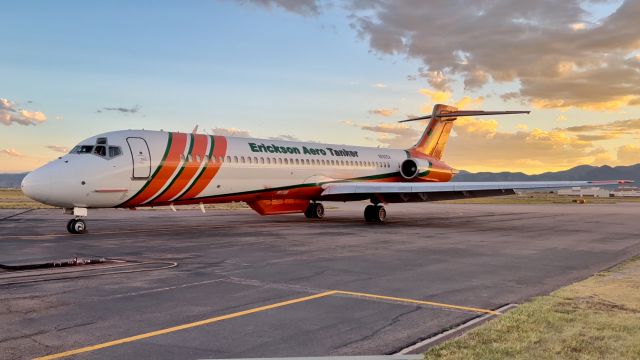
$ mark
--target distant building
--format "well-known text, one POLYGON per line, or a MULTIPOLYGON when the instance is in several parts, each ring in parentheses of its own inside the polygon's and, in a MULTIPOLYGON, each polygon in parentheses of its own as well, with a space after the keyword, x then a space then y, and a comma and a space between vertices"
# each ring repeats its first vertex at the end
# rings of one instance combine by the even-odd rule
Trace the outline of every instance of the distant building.
POLYGON ((640 197, 640 188, 638 187, 626 186, 620 186, 612 192, 612 195, 618 197, 640 197))
POLYGON ((561 189, 557 191, 558 195, 565 196, 574 196, 603 197, 608 197, 612 196, 610 191, 599 187, 582 188, 580 187, 573 187, 569 189, 561 189))

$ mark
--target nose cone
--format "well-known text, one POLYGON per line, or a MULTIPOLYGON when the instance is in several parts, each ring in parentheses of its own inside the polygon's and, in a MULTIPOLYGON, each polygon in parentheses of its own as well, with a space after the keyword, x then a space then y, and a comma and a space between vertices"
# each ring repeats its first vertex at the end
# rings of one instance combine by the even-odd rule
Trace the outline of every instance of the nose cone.
POLYGON ((47 202, 51 194, 51 180, 47 170, 43 168, 39 168, 26 175, 22 181, 21 186, 23 193, 32 199, 43 203, 47 202))

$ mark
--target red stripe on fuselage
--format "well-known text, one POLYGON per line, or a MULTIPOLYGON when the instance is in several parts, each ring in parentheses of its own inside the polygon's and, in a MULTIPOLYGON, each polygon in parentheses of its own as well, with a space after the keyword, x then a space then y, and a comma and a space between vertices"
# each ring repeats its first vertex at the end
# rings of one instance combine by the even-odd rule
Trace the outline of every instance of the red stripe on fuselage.
POLYGON ((169 153, 164 163, 158 164, 161 168, 154 178, 149 180, 150 184, 140 193, 132 199, 126 202, 123 206, 128 207, 133 207, 142 204, 153 196, 169 181, 180 163, 180 156, 184 153, 187 142, 187 134, 179 133, 173 133, 173 138, 169 152, 169 153))
POLYGON ((191 189, 181 196, 178 200, 188 200, 200 194, 209 184, 218 172, 223 163, 220 162, 221 156, 222 158, 226 155, 227 147, 227 141, 225 137, 221 136, 214 136, 214 147, 213 156, 216 162, 210 162, 202 175, 198 180, 197 183, 192 186, 191 189))
POLYGON ((184 169, 182 171, 169 187, 162 194, 152 201, 152 203, 169 201, 182 192, 189 183, 191 179, 195 176, 199 169, 204 156, 207 152, 207 147, 209 140, 209 136, 205 135, 194 135, 194 144, 192 148, 191 157, 184 165, 184 169))

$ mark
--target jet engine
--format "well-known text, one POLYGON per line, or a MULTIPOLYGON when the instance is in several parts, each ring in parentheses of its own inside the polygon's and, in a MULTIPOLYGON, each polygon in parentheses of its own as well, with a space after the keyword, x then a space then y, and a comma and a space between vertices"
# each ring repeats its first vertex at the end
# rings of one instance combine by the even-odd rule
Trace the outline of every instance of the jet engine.
POLYGON ((400 173, 403 178, 410 180, 417 178, 420 174, 430 169, 430 165, 429 161, 418 159, 408 158, 401 163, 400 169, 400 173))

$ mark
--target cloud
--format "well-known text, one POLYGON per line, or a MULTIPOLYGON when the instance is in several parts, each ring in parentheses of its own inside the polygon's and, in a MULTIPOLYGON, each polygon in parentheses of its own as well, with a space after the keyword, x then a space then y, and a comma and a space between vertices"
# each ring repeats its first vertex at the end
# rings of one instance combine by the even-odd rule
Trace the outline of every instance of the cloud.
POLYGON ((24 155, 13 148, 8 148, 6 149, 0 149, 0 155, 6 155, 10 157, 22 157, 26 156, 24 155))
POLYGON ((418 73, 437 91, 449 91, 450 82, 461 78, 467 90, 477 90, 491 82, 512 83, 520 86, 516 91, 503 95, 503 98, 520 99, 541 108, 580 108, 590 110, 614 110, 623 106, 640 104, 640 60, 632 54, 640 48, 640 35, 637 20, 640 16, 640 1, 625 1, 612 14, 591 22, 593 2, 578 0, 556 1, 552 0, 530 1, 526 0, 464 1, 434 0, 427 3, 420 0, 395 1, 383 0, 368 2, 353 0, 351 8, 351 21, 360 38, 368 42, 371 49, 381 54, 402 55, 422 60, 425 66, 418 73))
MULTIPOLYGON (((419 94, 420 93, 428 98, 428 102, 424 105, 420 109, 422 113, 431 113, 433 105, 439 103, 447 103, 451 101, 452 94, 448 91, 444 91, 432 90, 424 88, 419 90, 419 94)), ((484 102, 484 97, 482 96, 475 98, 468 96, 464 96, 463 98, 453 104, 456 107, 460 109, 468 109, 472 107, 480 106, 484 102)))
POLYGON ((640 163, 640 146, 635 145, 631 144, 627 144, 618 148, 617 153, 617 159, 620 164, 625 165, 631 165, 635 164, 640 163))
POLYGON ((372 87, 378 88, 382 89, 387 87, 387 85, 382 83, 375 83, 377 84, 373 84, 372 87))
POLYGON ((470 97, 468 96, 464 96, 463 98, 454 104, 454 106, 460 109, 468 109, 473 106, 481 106, 484 100, 484 97, 482 96, 475 98, 470 97))
POLYGON ((226 136, 241 137, 249 137, 251 136, 249 131, 237 129, 235 128, 225 128, 215 127, 217 128, 212 128, 213 133, 216 135, 226 136))
POLYGON ((601 124, 594 124, 573 126, 565 128, 566 131, 577 133, 590 132, 601 132, 614 133, 619 135, 638 134, 640 133, 640 119, 629 119, 627 120, 619 120, 601 124))
POLYGON ((401 123, 383 123, 374 125, 366 124, 359 124, 352 121, 343 121, 343 123, 347 125, 359 127, 360 129, 372 132, 376 134, 376 138, 367 138, 371 140, 392 148, 407 148, 415 144, 421 132, 407 124, 401 123))
POLYGON ((260 6, 270 9, 275 8, 281 8, 294 13, 305 16, 314 16, 319 14, 321 6, 320 1, 312 0, 240 0, 240 3, 254 4, 260 6))
POLYGON ((499 131, 499 124, 495 119, 481 120, 470 118, 459 118, 456 122, 454 128, 456 136, 451 137, 444 155, 444 160, 455 167, 475 171, 503 171, 507 169, 511 171, 539 172, 543 171, 564 169, 580 164, 589 164, 595 162, 598 157, 608 152, 604 149, 595 145, 592 140, 582 138, 562 129, 545 130, 539 129, 527 129, 521 128, 514 132, 499 131))
MULTIPOLYGON (((454 167, 474 171, 521 171, 532 173, 570 168, 578 164, 628 164, 640 162, 638 155, 639 147, 635 145, 629 145, 619 149, 617 159, 606 150, 597 145, 596 141, 612 139, 616 135, 602 134, 592 135, 572 132, 562 128, 547 130, 518 126, 515 132, 500 131, 497 119, 476 119, 471 117, 457 118, 454 128, 455 134, 450 139, 444 154, 444 160, 454 167)), ((375 134, 375 136, 366 138, 388 147, 405 149, 414 145, 424 130, 424 124, 417 129, 407 124, 401 123, 361 124, 350 122, 343 122, 375 134)))
MULTIPOLYGON (((293 141, 301 141, 300 139, 292 135, 288 135, 284 134, 285 135, 281 135, 273 137, 269 137, 268 139, 273 140, 293 141)), ((248 137, 248 133, 247 131, 247 135, 248 137)))
POLYGON ((5 98, 0 98, 0 123, 8 126, 14 123, 27 126, 28 125, 36 125, 41 124, 47 121, 47 116, 43 113, 39 111, 34 111, 18 108, 16 104, 5 98))
POLYGON ((419 93, 429 98, 431 103, 444 103, 448 102, 452 95, 451 92, 447 91, 429 90, 431 89, 422 88, 424 89, 419 89, 419 93))
POLYGON ((570 25, 570 26, 573 31, 577 31, 586 29, 587 25, 586 24, 582 22, 577 22, 579 23, 574 23, 570 25))
POLYGON ((52 145, 46 145, 45 147, 55 152, 67 154, 69 152, 69 148, 64 146, 52 145))
POLYGON ((104 107, 96 111, 97 113, 101 113, 105 111, 112 111, 119 112, 126 115, 129 114, 133 114, 138 113, 141 107, 140 105, 136 105, 130 108, 120 107, 104 107))
POLYGON ((564 115, 560 114, 562 115, 559 115, 556 119, 557 122, 564 122, 568 120, 568 118, 564 115))
POLYGON ((391 116, 397 113, 398 109, 394 108, 382 108, 378 109, 368 110, 369 114, 387 117, 391 116))

